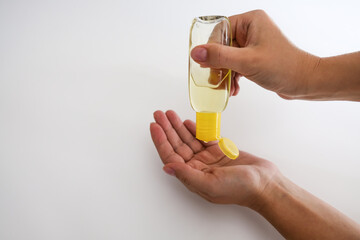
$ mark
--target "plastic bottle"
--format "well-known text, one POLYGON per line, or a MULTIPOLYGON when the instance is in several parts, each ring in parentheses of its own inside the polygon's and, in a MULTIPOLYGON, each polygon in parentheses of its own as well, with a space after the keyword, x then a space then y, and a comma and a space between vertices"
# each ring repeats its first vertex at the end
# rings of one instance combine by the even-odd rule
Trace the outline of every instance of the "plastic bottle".
POLYGON ((196 112, 196 138, 206 142, 219 140, 219 147, 227 157, 234 159, 238 157, 239 152, 235 144, 230 139, 220 137, 221 112, 225 110, 230 95, 231 81, 231 70, 225 69, 219 69, 203 68, 190 57, 191 50, 196 46, 208 43, 216 43, 230 46, 232 42, 231 29, 229 19, 223 16, 202 16, 194 19, 190 30, 189 55, 189 93, 191 106, 196 112))

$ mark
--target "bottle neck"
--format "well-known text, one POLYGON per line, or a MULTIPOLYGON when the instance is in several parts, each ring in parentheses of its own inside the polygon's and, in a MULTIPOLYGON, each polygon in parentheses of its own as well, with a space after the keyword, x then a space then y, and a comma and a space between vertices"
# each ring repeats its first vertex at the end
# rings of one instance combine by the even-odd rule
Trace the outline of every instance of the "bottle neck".
POLYGON ((200 112, 196 112, 196 138, 200 140, 208 142, 211 141, 219 140, 220 138, 221 113, 221 112, 210 113, 200 112))

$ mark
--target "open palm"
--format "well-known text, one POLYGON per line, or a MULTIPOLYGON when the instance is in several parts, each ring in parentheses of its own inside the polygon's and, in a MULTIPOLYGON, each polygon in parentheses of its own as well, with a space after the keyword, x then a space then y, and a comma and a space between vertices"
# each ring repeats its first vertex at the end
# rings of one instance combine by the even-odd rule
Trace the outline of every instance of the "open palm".
POLYGON ((275 166, 271 163, 265 160, 241 151, 239 157, 234 160, 227 158, 222 152, 218 146, 217 142, 213 142, 205 143, 195 138, 195 123, 189 120, 183 122, 174 111, 168 111, 165 113, 157 110, 154 114, 155 123, 152 123, 150 127, 151 135, 156 148, 164 164, 164 170, 168 173, 177 177, 188 188, 211 202, 222 203, 233 203, 248 206, 254 205, 256 200, 264 189, 267 183, 277 171, 275 166))

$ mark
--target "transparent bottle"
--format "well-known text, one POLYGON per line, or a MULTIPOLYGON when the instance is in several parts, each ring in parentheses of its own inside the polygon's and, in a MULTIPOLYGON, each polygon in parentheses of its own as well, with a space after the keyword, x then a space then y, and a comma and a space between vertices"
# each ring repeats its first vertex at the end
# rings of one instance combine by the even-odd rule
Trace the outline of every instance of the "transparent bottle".
POLYGON ((212 141, 219 140, 219 145, 222 151, 230 158, 235 159, 239 153, 237 148, 231 140, 220 137, 221 112, 225 110, 230 95, 231 81, 231 70, 225 69, 219 69, 203 68, 190 57, 190 53, 194 47, 208 43, 214 43, 231 46, 232 42, 231 29, 229 19, 223 16, 202 16, 194 19, 190 30, 189 53, 189 93, 191 106, 196 112, 196 138, 203 141, 212 141))

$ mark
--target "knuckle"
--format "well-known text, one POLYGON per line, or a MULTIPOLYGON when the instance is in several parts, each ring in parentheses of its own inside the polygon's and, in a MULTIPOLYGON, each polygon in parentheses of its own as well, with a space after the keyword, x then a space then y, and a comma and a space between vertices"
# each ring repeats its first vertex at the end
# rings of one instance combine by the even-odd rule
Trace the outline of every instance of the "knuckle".
POLYGON ((266 12, 262 9, 256 9, 258 10, 254 10, 254 14, 258 16, 267 16, 266 12))

